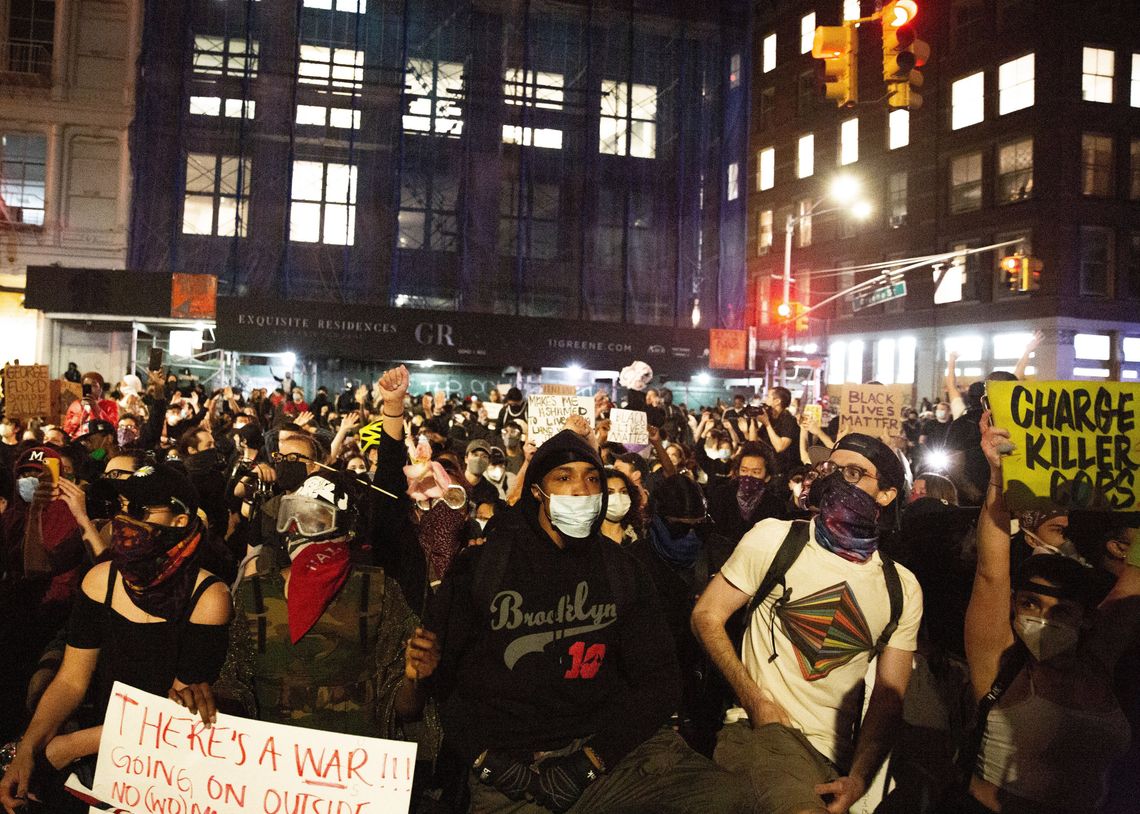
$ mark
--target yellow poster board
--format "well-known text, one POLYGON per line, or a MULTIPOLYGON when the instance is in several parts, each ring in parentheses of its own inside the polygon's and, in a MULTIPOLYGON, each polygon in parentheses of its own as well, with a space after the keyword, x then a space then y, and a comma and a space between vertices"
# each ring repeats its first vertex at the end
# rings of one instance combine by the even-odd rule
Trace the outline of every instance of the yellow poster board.
POLYGON ((1015 512, 1039 507, 1047 503, 1061 508, 1115 511, 1131 511, 1140 508, 1140 491, 1137 480, 1140 457, 1140 384, 1103 382, 988 382, 987 396, 994 424, 1010 432, 1013 451, 1003 461, 1003 483, 1009 508, 1015 512))

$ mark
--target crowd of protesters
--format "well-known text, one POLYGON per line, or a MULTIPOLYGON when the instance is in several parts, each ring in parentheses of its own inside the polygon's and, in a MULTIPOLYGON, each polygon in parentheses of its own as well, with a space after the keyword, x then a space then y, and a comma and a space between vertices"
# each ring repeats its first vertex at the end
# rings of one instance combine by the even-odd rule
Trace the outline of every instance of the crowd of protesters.
MULTIPOLYGON (((1002 494, 1002 457, 1010 445, 984 408, 985 381, 959 389, 951 357, 943 393, 907 410, 900 434, 880 438, 840 429, 838 416, 795 403, 788 389, 731 393, 709 405, 681 404, 635 363, 617 392, 596 392, 594 422, 576 416, 540 446, 529 439, 526 396, 517 387, 491 392, 491 409, 477 398, 410 393, 406 367, 389 369, 370 386, 306 394, 287 373, 276 390, 204 389, 175 375, 126 376, 115 383, 71 366, 85 393, 58 421, 0 418, 0 644, 6 663, 0 674, 0 803, 7 812, 83 810, 62 784, 72 772, 90 785, 111 686, 117 680, 172 699, 210 724, 219 712, 341 733, 415 741, 418 747, 412 810, 422 812, 892 812, 1110 814, 1136 810, 1140 762, 1130 736, 1140 714, 1140 549, 1133 515, 1068 512, 1046 505, 1011 518, 1002 494), (648 445, 611 440, 610 410, 618 406, 647 413, 648 445)), ((988 379, 1021 377, 1035 341, 1015 371, 988 379)))

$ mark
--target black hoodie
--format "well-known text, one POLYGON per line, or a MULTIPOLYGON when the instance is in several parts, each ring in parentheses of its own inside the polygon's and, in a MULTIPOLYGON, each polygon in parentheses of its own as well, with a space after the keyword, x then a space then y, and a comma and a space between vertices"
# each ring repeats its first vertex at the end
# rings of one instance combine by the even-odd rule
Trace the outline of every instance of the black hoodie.
POLYGON ((424 626, 440 635, 444 655, 430 685, 441 706, 445 736, 463 760, 471 761, 486 748, 544 752, 560 748, 577 738, 591 737, 590 745, 610 768, 665 724, 680 702, 680 679, 672 637, 662 618, 651 581, 639 563, 598 532, 605 509, 587 538, 570 540, 560 549, 539 526, 540 503, 532 496, 530 487, 552 468, 571 459, 593 462, 605 483, 601 461, 591 448, 572 432, 563 431, 542 445, 529 465, 522 498, 517 508, 496 516, 488 526, 486 543, 459 555, 427 610, 424 626))

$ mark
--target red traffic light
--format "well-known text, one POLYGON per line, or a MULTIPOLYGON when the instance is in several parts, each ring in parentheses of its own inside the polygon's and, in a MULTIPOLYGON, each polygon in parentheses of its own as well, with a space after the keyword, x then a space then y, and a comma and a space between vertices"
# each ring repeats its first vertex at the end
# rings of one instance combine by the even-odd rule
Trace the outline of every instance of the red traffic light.
POLYGON ((1021 256, 1007 256, 1002 259, 1000 264, 1003 271, 1010 273, 1015 273, 1020 272, 1021 266, 1021 256))
POLYGON ((793 311, 791 304, 787 302, 781 302, 777 307, 777 313, 781 318, 786 319, 791 318, 793 311))

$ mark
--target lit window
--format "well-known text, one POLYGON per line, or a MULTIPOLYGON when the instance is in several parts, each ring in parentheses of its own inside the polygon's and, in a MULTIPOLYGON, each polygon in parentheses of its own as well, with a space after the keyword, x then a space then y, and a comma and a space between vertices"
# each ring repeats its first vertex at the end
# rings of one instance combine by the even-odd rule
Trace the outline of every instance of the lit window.
POLYGON ((601 89, 600 152, 615 155, 625 155, 642 158, 655 158, 655 148, 657 101, 657 91, 656 86, 608 80, 604 80, 601 89))
POLYGON ((317 242, 334 245, 353 245, 356 197, 356 167, 345 164, 298 160, 293 162, 290 215, 290 239, 299 242, 317 242))
POLYGON ((360 129, 361 121, 361 111, 348 108, 328 107, 313 105, 297 104, 296 125, 311 125, 343 129, 360 129))
POLYGON ((984 75, 981 71, 953 82, 952 87, 952 129, 956 130, 982 122, 984 118, 984 75))
POLYGON ((563 131, 559 129, 522 127, 517 125, 502 125, 502 141, 506 143, 550 149, 561 149, 562 143, 563 131))
POLYGON ((1031 196, 1033 188, 1033 140, 1029 138, 1001 146, 998 151, 998 203, 1005 203, 1026 200, 1031 196))
POLYGON ((332 48, 321 46, 301 44, 298 66, 298 82, 303 85, 315 86, 326 92, 341 95, 358 93, 363 81, 364 52, 346 48, 332 48))
POLYGON ((775 69, 776 65, 776 54, 777 36, 774 32, 764 37, 762 48, 762 72, 767 73, 775 69))
POLYGON ((1140 107, 1140 53, 1133 53, 1132 59, 1130 105, 1133 107, 1140 107))
POLYGON ((255 115, 255 100, 225 99, 213 96, 190 96, 189 113, 193 115, 201 115, 215 117, 224 116, 228 118, 240 118, 253 119, 255 115))
POLYGON ((885 385, 895 384, 895 367, 896 343, 894 339, 885 338, 876 342, 875 366, 874 373, 875 380, 885 385))
POLYGON ((816 26, 816 15, 814 11, 801 17, 801 53, 808 53, 812 51, 816 26))
POLYGON ((887 186, 887 195, 888 223, 893 228, 898 228, 905 224, 908 211, 908 179, 906 170, 889 175, 887 186))
POLYGON ((504 95, 506 104, 556 110, 562 110, 564 101, 563 75, 559 73, 514 69, 508 69, 504 75, 504 95))
POLYGON ((843 0, 842 10, 843 12, 843 21, 855 20, 861 18, 860 0, 843 0))
POLYGON ((759 216, 757 253, 762 256, 768 254, 773 244, 773 211, 769 209, 760 211, 759 216))
POLYGON ((798 204, 798 247, 809 247, 812 243, 812 218, 811 211, 813 204, 812 199, 801 199, 798 204))
POLYGON ((1125 362, 1140 362, 1140 337, 1125 337, 1123 340, 1123 354, 1125 362))
POLYGON ((892 150, 907 146, 909 142, 910 111, 905 109, 897 109, 888 114, 888 147, 892 150))
POLYGON ((1076 333, 1074 337, 1074 354, 1077 359, 1084 360, 1109 361, 1110 357, 1111 343, 1110 336, 1098 334, 1076 333))
POLYGON ((858 128, 859 122, 857 118, 853 118, 841 123, 840 130, 839 165, 847 165, 855 162, 859 159, 858 128))
POLYGON ((250 160, 236 157, 192 153, 187 156, 184 206, 182 230, 185 234, 245 237, 250 183, 250 160))
POLYGON ((847 361, 845 382, 858 384, 863 382, 863 363, 864 343, 860 340, 855 340, 848 343, 847 352, 847 361))
POLYGON ((42 226, 44 222, 45 206, 46 136, 37 134, 2 133, 0 137, 0 212, 6 211, 7 217, 12 223, 42 226))
POLYGON ((740 53, 735 53, 730 56, 729 79, 729 84, 730 88, 735 88, 739 87, 741 79, 741 57, 740 53))
POLYGON ((814 134, 808 134, 799 138, 797 148, 797 159, 796 164, 797 178, 804 178, 813 175, 814 171, 814 134))
POLYGON ((998 73, 999 97, 999 116, 1032 106, 1034 102, 1034 88, 1035 68, 1034 53, 1022 57, 1000 65, 998 73))
POLYGON ((1034 335, 1030 332, 1014 332, 1010 333, 998 334, 993 336, 993 356, 997 360, 1019 359, 1034 335))
POLYGON ((980 209, 982 205, 982 156, 980 152, 957 157, 951 161, 950 212, 957 213, 980 209))
POLYGON ((366 0, 333 0, 303 0, 303 7, 343 12, 364 14, 366 10, 366 0))
POLYGON ((1111 229, 1099 227, 1080 227, 1080 274, 1079 283, 1081 295, 1096 296, 1110 296, 1110 274, 1113 263, 1113 233, 1111 229))
POLYGON ((775 152, 773 147, 769 147, 760 150, 758 154, 758 163, 757 186, 758 191, 765 191, 773 188, 775 177, 775 152))
POLYGON ((898 361, 895 379, 895 384, 912 384, 915 380, 915 373, 917 342, 915 337, 903 337, 898 340, 898 361))
POLYGON ((1111 136, 1086 133, 1082 135, 1082 193, 1087 196, 1107 197, 1113 195, 1114 158, 1113 141, 1111 136))
POLYGON ((950 336, 943 341, 947 357, 950 352, 957 352, 960 362, 981 361, 985 342, 984 337, 980 335, 950 336))
POLYGON ((192 67, 194 75, 212 77, 257 78, 259 42, 236 38, 229 38, 221 36, 195 35, 192 59, 192 67))
POLYGON ((739 196, 739 166, 738 162, 733 162, 728 165, 727 172, 727 200, 730 201, 736 200, 739 196))
POLYGON ((1112 103, 1113 98, 1114 65, 1115 55, 1112 50, 1089 47, 1084 47, 1082 62, 1082 97, 1085 101, 1105 103, 1112 103))
POLYGON ((406 131, 440 134, 453 138, 461 137, 463 126, 462 110, 460 103, 464 94, 463 65, 459 63, 445 62, 416 58, 408 60, 406 70, 404 92, 409 101, 403 117, 403 126, 406 131))
POLYGON ((846 342, 834 342, 829 346, 828 363, 828 372, 827 383, 830 385, 836 385, 845 383, 845 374, 847 347, 846 342))

